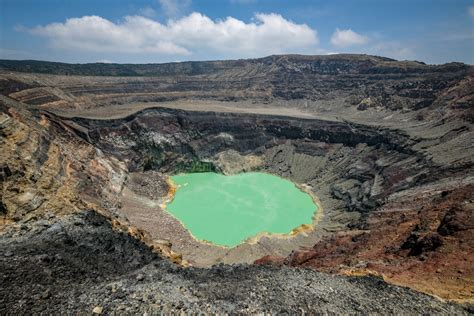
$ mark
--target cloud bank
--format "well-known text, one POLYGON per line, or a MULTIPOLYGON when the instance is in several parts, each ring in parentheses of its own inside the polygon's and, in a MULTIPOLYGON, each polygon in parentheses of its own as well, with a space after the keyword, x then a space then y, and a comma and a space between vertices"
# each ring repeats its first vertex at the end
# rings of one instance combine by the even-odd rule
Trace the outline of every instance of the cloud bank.
POLYGON ((336 29, 331 38, 331 44, 338 47, 346 47, 350 46, 367 44, 369 42, 369 38, 366 36, 357 33, 350 29, 343 30, 337 29, 336 29))
POLYGON ((224 54, 228 56, 251 57, 290 52, 313 53, 319 43, 317 31, 304 24, 298 24, 288 20, 277 14, 255 14, 252 22, 246 23, 230 16, 223 20, 213 20, 202 14, 195 12, 179 19, 170 20, 165 24, 143 16, 128 16, 120 21, 115 23, 99 16, 86 16, 78 18, 71 18, 62 23, 54 23, 43 26, 38 26, 28 31, 32 34, 47 38, 55 48, 87 52, 142 53, 150 53, 162 55, 171 55, 186 56, 198 54, 224 54))

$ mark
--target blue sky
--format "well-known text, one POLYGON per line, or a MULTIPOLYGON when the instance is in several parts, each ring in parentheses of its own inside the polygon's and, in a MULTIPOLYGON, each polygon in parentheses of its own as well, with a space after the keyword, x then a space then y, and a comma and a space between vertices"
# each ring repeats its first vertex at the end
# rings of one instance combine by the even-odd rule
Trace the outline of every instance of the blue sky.
POLYGON ((384 56, 400 59, 420 60, 428 63, 441 63, 456 61, 474 64, 474 0, 349 0, 301 1, 289 0, 115 0, 0 0, 0 58, 13 59, 34 59, 69 62, 91 62, 146 63, 191 60, 204 60, 261 57, 272 54, 295 53, 307 54, 364 53, 384 56))

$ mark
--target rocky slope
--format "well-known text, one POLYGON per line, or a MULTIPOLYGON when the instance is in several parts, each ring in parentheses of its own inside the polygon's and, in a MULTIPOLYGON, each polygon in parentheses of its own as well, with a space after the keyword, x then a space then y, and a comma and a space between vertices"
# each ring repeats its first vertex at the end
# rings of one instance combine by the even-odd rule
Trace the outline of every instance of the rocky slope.
POLYGON ((311 270, 242 265, 234 266, 219 265, 209 269, 182 268, 156 255, 141 243, 124 234, 115 232, 107 219, 95 212, 87 211, 56 219, 53 223, 38 222, 29 227, 27 232, 20 233, 7 230, 0 241, 0 250, 8 249, 0 257, 2 287, 0 287, 0 313, 5 314, 43 313, 48 314, 92 313, 119 314, 155 313, 159 311, 166 313, 192 312, 197 313, 301 313, 305 311, 334 314, 361 313, 430 313, 452 315, 464 315, 468 312, 455 304, 447 304, 427 295, 421 294, 410 289, 387 284, 379 277, 344 277, 315 272, 311 270))
POLYGON ((53 312, 62 301, 62 312, 91 310, 96 304, 109 312, 128 308, 127 312, 208 308, 212 311, 285 311, 307 310, 338 313, 361 312, 426 312, 427 305, 438 313, 463 313, 457 306, 446 305, 419 293, 386 284, 381 278, 335 277, 296 268, 301 267, 345 275, 380 275, 386 281, 467 304, 474 302, 473 240, 473 138, 474 67, 457 63, 435 66, 360 55, 306 56, 287 55, 251 60, 181 63, 157 65, 74 65, 39 62, 0 61, 1 122, 2 237, 1 244, 4 292, 1 311, 26 311, 32 304, 37 311, 53 312), (161 208, 169 193, 166 176, 175 172, 205 170, 232 173, 257 169, 285 177, 306 188, 319 199, 323 211, 315 221, 315 228, 287 238, 263 237, 228 250, 195 241, 185 229, 161 208), (216 263, 250 263, 257 260, 258 265, 206 269, 174 267, 171 262, 206 267, 216 263), (34 283, 34 295, 24 296, 25 288, 34 283), (79 303, 74 297, 84 291, 79 303), (239 288, 241 278, 249 281, 239 288), (197 287, 198 283, 208 284, 208 288, 197 287), (336 294, 341 301, 330 300, 336 294))

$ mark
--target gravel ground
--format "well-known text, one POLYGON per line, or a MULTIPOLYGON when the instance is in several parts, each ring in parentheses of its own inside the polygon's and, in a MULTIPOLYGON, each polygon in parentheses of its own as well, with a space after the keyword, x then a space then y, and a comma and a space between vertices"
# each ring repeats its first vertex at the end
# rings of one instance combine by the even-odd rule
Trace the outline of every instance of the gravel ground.
POLYGON ((210 269, 182 268, 152 253, 142 244, 126 235, 113 231, 107 220, 93 212, 85 212, 67 217, 59 221, 55 219, 38 221, 33 224, 23 224, 17 229, 12 228, 0 234, 0 314, 44 313, 48 314, 79 313, 101 313, 108 314, 170 312, 202 312, 249 313, 264 312, 293 314, 306 312, 330 314, 366 313, 443 314, 469 314, 467 310, 458 305, 443 302, 435 298, 409 289, 388 284, 376 277, 351 277, 335 276, 299 268, 240 265, 218 265, 210 269))

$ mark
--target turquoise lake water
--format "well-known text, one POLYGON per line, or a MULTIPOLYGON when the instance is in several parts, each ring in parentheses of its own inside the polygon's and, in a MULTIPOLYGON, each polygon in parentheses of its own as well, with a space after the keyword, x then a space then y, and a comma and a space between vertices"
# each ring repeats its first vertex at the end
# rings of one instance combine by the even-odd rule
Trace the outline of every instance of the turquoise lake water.
POLYGON ((206 240, 214 244, 232 247, 261 232, 278 233, 289 233, 295 228, 303 224, 311 224, 313 215, 317 208, 310 196, 296 187, 293 183, 285 179, 264 173, 253 172, 227 176, 210 172, 204 173, 192 173, 173 176, 171 178, 178 188, 172 202, 166 206, 167 211, 174 215, 198 240, 206 240))

